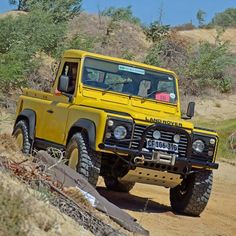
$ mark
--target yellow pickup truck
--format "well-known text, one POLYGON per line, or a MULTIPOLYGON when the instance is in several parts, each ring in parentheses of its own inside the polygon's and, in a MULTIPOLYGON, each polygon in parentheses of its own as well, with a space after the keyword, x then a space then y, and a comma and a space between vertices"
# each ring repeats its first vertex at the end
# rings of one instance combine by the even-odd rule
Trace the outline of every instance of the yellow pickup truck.
POLYGON ((51 146, 64 151, 69 166, 84 176, 92 185, 96 186, 99 175, 103 176, 107 188, 116 191, 129 192, 136 182, 162 186, 170 188, 170 200, 172 208, 177 212, 197 216, 203 211, 209 199, 212 185, 212 170, 217 169, 218 165, 215 161, 218 142, 218 136, 215 131, 197 127, 188 121, 194 114, 194 103, 190 101, 186 114, 181 114, 177 75, 171 71, 149 65, 77 50, 69 50, 64 53, 52 88, 50 93, 26 89, 19 99, 13 133, 18 144, 24 153, 29 154, 34 149, 46 149, 51 146))

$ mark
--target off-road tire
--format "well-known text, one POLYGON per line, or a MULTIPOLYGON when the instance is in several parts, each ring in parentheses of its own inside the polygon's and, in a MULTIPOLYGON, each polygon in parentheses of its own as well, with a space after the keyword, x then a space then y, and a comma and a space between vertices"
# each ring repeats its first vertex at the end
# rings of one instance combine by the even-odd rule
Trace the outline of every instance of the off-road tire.
POLYGON ((105 184, 107 188, 107 189, 118 192, 127 192, 127 193, 134 187, 135 183, 136 182, 130 182, 122 181, 122 182, 120 181, 116 178, 109 176, 105 176, 104 179, 105 184))
POLYGON ((170 202, 172 207, 176 212, 193 216, 198 216, 202 213, 206 206, 210 197, 210 195, 212 187, 213 178, 213 174, 211 170, 206 170, 204 171, 200 171, 192 174, 188 176, 185 182, 178 186, 170 189, 170 202))
POLYGON ((31 144, 29 136, 29 131, 27 122, 25 120, 21 120, 15 125, 13 133, 14 138, 15 137, 17 137, 19 131, 20 132, 21 132, 23 136, 23 143, 22 147, 20 147, 22 152, 25 154, 30 154, 31 150, 31 144))
POLYGON ((70 157, 70 154, 75 147, 78 148, 79 154, 78 159, 78 163, 76 169, 77 172, 84 176, 87 181, 92 185, 93 185, 95 188, 99 177, 101 165, 101 159, 100 155, 99 155, 89 147, 88 141, 86 135, 85 135, 81 133, 77 133, 73 135, 68 144, 67 147, 65 156, 68 158, 70 157))

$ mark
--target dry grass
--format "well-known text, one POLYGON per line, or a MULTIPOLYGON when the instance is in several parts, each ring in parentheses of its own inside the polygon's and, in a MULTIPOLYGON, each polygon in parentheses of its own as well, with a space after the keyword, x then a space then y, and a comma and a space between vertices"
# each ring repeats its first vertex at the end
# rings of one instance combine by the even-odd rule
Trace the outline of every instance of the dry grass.
POLYGON ((27 13, 23 11, 11 10, 13 11, 11 11, 4 13, 0 14, 0 19, 6 17, 11 16, 12 17, 16 17, 20 15, 26 15, 27 13))
MULTIPOLYGON (((190 39, 190 40, 194 42, 207 41, 213 44, 215 43, 217 33, 216 29, 193 29, 195 30, 179 31, 178 34, 180 35, 190 39)), ((232 52, 232 53, 236 53, 236 29, 232 28, 233 29, 229 28, 222 34, 222 38, 221 39, 225 41, 229 41, 231 45, 230 48, 232 52)))
POLYGON ((7 235, 68 235, 76 235, 81 234, 86 235, 90 235, 92 234, 85 230, 70 218, 62 214, 55 208, 43 201, 40 194, 22 184, 5 173, 0 172, 0 189, 1 193, 0 200, 0 230, 1 228, 0 236, 7 235))
MULTIPOLYGON (((49 204, 47 200, 50 194, 43 189, 36 191, 28 187, 0 168, 0 236, 10 235, 8 236, 23 235, 76 235, 91 235, 91 233, 86 230, 72 219, 65 215, 59 212, 59 210, 49 204)), ((12 160, 19 163, 26 158, 20 151, 11 135, 7 134, 0 134, 0 157, 7 160, 12 160)))

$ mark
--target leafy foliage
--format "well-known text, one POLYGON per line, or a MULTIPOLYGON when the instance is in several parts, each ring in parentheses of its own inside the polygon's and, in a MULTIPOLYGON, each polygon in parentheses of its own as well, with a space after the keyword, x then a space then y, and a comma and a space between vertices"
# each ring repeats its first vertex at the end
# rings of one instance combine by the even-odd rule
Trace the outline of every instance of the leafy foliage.
POLYGON ((152 42, 156 42, 160 41, 166 37, 169 33, 170 27, 170 25, 162 25, 157 21, 156 21, 152 23, 151 22, 150 26, 145 29, 145 31, 144 31, 147 37, 147 39, 151 40, 152 42))
POLYGON ((196 19, 197 17, 198 23, 200 28, 204 26, 205 20, 206 11, 205 13, 204 11, 200 9, 200 11, 199 9, 196 15, 196 19))
POLYGON ((203 88, 215 87, 222 92, 228 92, 231 88, 231 78, 226 72, 229 66, 235 63, 232 58, 229 52, 229 46, 227 42, 221 42, 219 35, 216 39, 215 46, 207 42, 201 42, 198 46, 194 46, 176 36, 176 35, 173 31, 169 36, 155 43, 148 53, 145 61, 146 63, 171 69, 177 72, 181 77, 180 82, 185 93, 188 93, 196 95, 205 90, 203 88))
POLYGON ((207 42, 202 42, 199 47, 198 51, 195 52, 195 56, 188 64, 187 70, 185 72, 187 77, 191 78, 196 81, 198 81, 198 86, 203 87, 210 87, 212 86, 218 88, 222 92, 228 92, 231 88, 231 79, 225 72, 227 67, 233 63, 230 55, 228 51, 228 43, 226 42, 222 43, 217 41, 216 45, 212 45, 207 42))
POLYGON ((54 54, 59 44, 65 38, 65 27, 64 23, 59 24, 55 24, 51 15, 47 13, 37 10, 35 10, 26 15, 18 16, 17 18, 7 17, 0 20, 0 29, 1 33, 0 38, 0 89, 6 92, 11 89, 27 85, 26 77, 35 70, 36 70, 38 65, 37 61, 36 54, 40 52, 44 52, 48 54, 54 54))
POLYGON ((224 27, 236 27, 236 8, 229 8, 224 11, 225 12, 219 13, 218 13, 213 17, 212 22, 213 25, 224 27))
POLYGON ((68 1, 60 0, 18 0, 20 1, 13 0, 9 0, 10 4, 17 5, 19 10, 30 11, 40 9, 44 12, 46 13, 50 13, 50 14, 53 18, 55 22, 63 22, 68 21, 68 19, 72 18, 77 15, 81 12, 81 8, 82 0, 66 0, 68 1))
POLYGON ((121 20, 129 22, 136 24, 141 24, 141 22, 139 18, 134 16, 132 11, 132 7, 130 6, 126 7, 117 8, 113 7, 110 7, 102 11, 101 14, 103 16, 107 16, 111 17, 114 21, 119 21, 121 20))

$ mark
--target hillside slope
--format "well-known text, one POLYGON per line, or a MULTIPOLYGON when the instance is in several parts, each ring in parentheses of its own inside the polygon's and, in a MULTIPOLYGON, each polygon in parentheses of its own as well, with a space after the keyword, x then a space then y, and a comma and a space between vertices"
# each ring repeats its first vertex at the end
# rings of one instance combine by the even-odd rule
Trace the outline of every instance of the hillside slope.
MULTIPOLYGON (((180 31, 177 33, 182 36, 195 42, 206 41, 210 42, 210 43, 214 44, 216 39, 217 34, 217 30, 215 29, 195 29, 193 30, 180 31)), ((221 35, 221 39, 224 41, 229 41, 230 43, 230 48, 232 52, 232 53, 236 53, 236 29, 232 28, 229 28, 221 35)))
POLYGON ((138 25, 127 22, 121 21, 112 23, 110 18, 93 14, 89 14, 84 12, 78 17, 76 17, 70 21, 68 34, 69 34, 70 39, 80 34, 90 37, 96 40, 95 46, 94 50, 95 52, 118 57, 125 57, 139 61, 143 61, 144 58, 151 44, 146 38, 142 28, 138 25))

